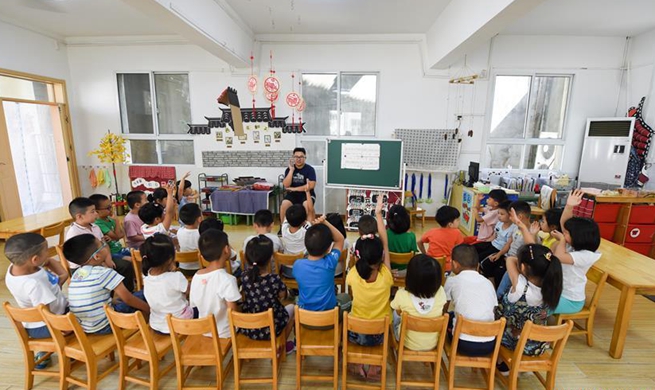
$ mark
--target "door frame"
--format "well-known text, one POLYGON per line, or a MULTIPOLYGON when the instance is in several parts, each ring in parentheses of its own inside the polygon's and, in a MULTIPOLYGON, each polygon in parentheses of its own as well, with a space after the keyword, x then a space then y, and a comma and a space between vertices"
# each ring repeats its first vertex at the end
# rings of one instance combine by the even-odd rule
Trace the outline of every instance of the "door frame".
MULTIPOLYGON (((0 76, 4 76, 49 84, 53 86, 54 96, 54 102, 14 98, 0 96, 0 133, 0 137, 6 137, 8 147, 8 133, 6 127, 6 121, 2 105, 2 101, 9 101, 21 103, 28 103, 55 106, 58 107, 61 124, 61 130, 66 158, 71 193, 73 198, 80 196, 81 192, 73 138, 73 134, 66 83, 65 80, 0 68, 0 76)), ((3 209, 2 199, 0 197, 0 218, 3 222, 6 220, 3 209)), ((13 169, 13 161, 10 159, 8 166, 13 169)))

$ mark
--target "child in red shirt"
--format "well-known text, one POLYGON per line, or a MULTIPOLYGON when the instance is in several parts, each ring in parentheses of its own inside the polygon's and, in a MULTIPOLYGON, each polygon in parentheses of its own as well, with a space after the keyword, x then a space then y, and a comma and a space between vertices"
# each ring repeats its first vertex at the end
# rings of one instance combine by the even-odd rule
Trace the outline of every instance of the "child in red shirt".
POLYGON ((417 244, 420 252, 434 258, 441 257, 446 257, 445 271, 451 271, 451 255, 453 248, 463 242, 464 238, 459 229, 459 222, 460 214, 458 210, 450 206, 443 206, 437 210, 435 218, 440 227, 429 230, 418 240, 417 244), (425 249, 425 244, 428 244, 428 250, 425 249))

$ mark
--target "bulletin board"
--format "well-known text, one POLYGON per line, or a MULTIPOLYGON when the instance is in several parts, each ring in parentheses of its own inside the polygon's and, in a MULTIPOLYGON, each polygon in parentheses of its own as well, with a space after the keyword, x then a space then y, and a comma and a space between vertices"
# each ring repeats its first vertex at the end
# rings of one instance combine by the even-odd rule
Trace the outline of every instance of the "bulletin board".
POLYGON ((327 139, 326 146, 326 187, 351 188, 402 189, 403 162, 403 142, 398 140, 362 139, 327 139))
POLYGON ((435 171, 450 172, 457 171, 458 161, 461 142, 461 138, 456 129, 395 129, 395 138, 402 140, 403 146, 403 161, 409 171, 435 171))

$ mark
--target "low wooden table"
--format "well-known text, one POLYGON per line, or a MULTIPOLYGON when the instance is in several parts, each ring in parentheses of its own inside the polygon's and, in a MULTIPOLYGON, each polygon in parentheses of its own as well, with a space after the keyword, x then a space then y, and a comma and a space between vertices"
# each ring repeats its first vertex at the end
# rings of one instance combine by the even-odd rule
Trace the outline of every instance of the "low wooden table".
POLYGON ((62 207, 45 212, 25 217, 17 218, 1 222, 0 223, 0 239, 5 240, 13 235, 20 233, 37 231, 44 227, 64 221, 65 222, 73 222, 67 207, 62 207))
POLYGON ((593 266, 609 274, 608 283, 621 291, 609 352, 610 356, 616 359, 620 359, 622 355, 634 300, 636 294, 643 295, 655 295, 655 260, 604 239, 602 239, 599 250, 602 254, 601 259, 593 266))

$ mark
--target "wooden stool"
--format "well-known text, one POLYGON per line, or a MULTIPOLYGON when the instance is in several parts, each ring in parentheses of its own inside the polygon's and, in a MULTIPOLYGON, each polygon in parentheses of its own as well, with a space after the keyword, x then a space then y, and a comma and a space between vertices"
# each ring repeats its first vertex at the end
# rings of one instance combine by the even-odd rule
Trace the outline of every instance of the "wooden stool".
POLYGON ((415 218, 421 217, 421 224, 423 228, 425 224, 425 210, 419 207, 414 208, 416 209, 408 208, 407 210, 410 216, 410 230, 413 225, 413 221, 415 218))

